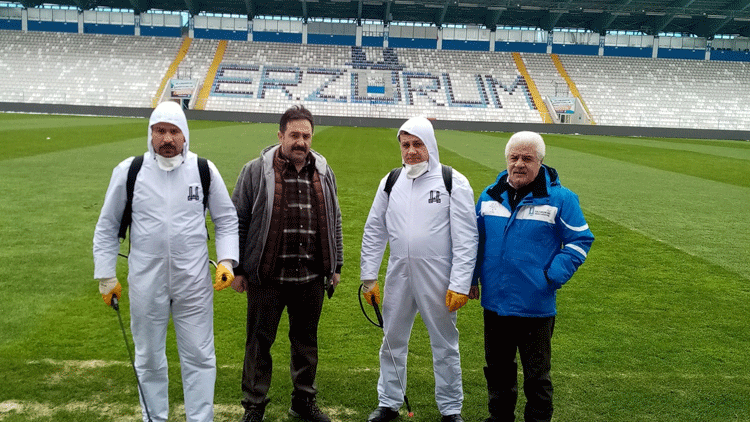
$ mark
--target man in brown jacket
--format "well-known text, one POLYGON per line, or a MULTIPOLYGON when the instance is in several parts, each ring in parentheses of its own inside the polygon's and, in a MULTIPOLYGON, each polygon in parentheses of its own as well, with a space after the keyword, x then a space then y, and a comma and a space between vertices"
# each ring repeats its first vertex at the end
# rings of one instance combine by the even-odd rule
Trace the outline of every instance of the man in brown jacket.
POLYGON ((278 137, 279 143, 263 150, 260 157, 246 164, 240 174, 232 196, 239 218, 240 261, 232 287, 239 292, 247 292, 248 302, 246 349, 242 380, 244 414, 241 422, 259 422, 263 419, 271 380, 272 365, 270 349, 275 339, 282 312, 286 307, 289 319, 289 336, 291 343, 291 373, 293 388, 290 415, 310 422, 330 422, 329 418, 317 407, 315 380, 318 360, 317 329, 326 290, 331 294, 339 281, 343 258, 342 230, 335 175, 322 155, 310 149, 314 130, 313 115, 302 106, 293 106, 281 116, 278 137))

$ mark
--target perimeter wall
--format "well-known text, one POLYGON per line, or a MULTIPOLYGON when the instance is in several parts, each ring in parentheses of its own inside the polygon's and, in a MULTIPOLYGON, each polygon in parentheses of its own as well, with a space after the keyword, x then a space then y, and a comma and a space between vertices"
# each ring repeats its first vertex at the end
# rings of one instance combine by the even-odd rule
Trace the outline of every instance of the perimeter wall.
MULTIPOLYGON (((691 129, 647 127, 559 124, 546 124, 495 122, 474 122, 437 120, 433 122, 435 129, 466 131, 513 132, 528 130, 543 133, 632 137, 739 140, 750 141, 750 131, 707 129, 691 129)), ((38 114, 77 115, 148 118, 153 110, 149 108, 81 106, 55 104, 11 103, 0 102, 0 112, 8 112, 38 114)), ((276 114, 189 110, 185 110, 188 120, 207 120, 258 123, 278 123, 280 115, 276 114)), ((404 116, 404 119, 385 119, 318 115, 314 117, 316 125, 325 126, 368 127, 399 128, 409 116, 404 116)))

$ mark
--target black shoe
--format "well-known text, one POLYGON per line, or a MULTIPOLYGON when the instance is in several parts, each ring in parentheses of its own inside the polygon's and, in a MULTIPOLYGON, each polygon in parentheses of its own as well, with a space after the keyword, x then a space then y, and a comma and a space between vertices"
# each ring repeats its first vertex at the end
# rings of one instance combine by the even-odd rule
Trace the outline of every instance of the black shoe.
POLYGON ((265 408, 257 407, 252 407, 247 409, 244 414, 240 422, 261 422, 264 418, 264 412, 265 408))
POLYGON ((483 422, 500 422, 500 419, 494 416, 490 416, 489 418, 485 419, 485 421, 483 422))
POLYGON ((461 414, 454 414, 452 415, 443 415, 441 419, 441 422, 465 422, 462 418, 461 414))
POLYGON ((399 412, 390 408, 381 406, 374 410, 368 417, 367 422, 386 422, 394 420, 399 417, 399 412))
POLYGON ((294 398, 292 400, 292 404, 288 412, 290 416, 309 422, 331 422, 328 416, 319 409, 317 405, 314 397, 302 399, 294 398))

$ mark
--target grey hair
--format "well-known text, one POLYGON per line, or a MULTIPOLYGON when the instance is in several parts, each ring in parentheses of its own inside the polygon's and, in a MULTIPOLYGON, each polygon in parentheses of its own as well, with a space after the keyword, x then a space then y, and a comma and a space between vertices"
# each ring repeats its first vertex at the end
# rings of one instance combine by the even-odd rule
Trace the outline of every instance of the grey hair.
POLYGON ((508 141, 505 148, 505 157, 507 158, 512 148, 521 145, 530 145, 534 147, 537 153, 537 157, 541 162, 544 158, 546 153, 546 147, 543 138, 539 133, 528 131, 521 131, 512 135, 508 141))

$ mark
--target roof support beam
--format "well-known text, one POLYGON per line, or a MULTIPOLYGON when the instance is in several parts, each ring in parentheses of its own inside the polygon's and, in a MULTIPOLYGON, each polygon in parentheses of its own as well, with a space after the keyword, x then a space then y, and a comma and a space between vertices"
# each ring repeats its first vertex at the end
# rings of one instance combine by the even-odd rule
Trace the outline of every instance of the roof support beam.
POLYGON ((255 12, 255 5, 253 1, 254 0, 245 0, 245 3, 246 13, 249 19, 253 19, 256 13, 255 12))
POLYGON ((97 7, 97 2, 94 0, 91 1, 87 0, 74 0, 74 2, 80 11, 86 10, 93 9, 97 7))
POLYGON ((658 19, 648 21, 653 24, 648 32, 651 35, 656 35, 664 30, 675 18, 675 14, 670 14, 658 19))
POLYGON ((725 8, 731 14, 725 18, 718 20, 714 23, 710 24, 705 27, 704 34, 697 34, 706 37, 712 37, 720 31, 725 26, 733 20, 737 12, 743 12, 749 8, 750 8, 750 0, 738 0, 733 3, 725 8))
POLYGON ((728 17, 713 24, 709 25, 705 28, 705 32, 702 34, 697 34, 706 38, 711 38, 723 28, 728 23, 732 21, 734 17, 728 17))
POLYGON ((247 14, 248 19, 267 14, 294 16, 306 21, 312 18, 312 14, 330 13, 331 17, 355 20, 359 26, 367 19, 382 19, 387 26, 395 20, 431 22, 441 29, 448 22, 461 22, 470 25, 481 25, 492 31, 503 25, 530 25, 548 31, 561 26, 577 26, 603 34, 614 29, 638 31, 653 35, 668 31, 710 37, 721 34, 747 34, 750 30, 750 0, 531 0, 296 0, 223 0, 214 2, 206 0, 69 0, 16 0, 28 10, 52 5, 71 6, 81 12, 103 6, 130 8, 139 15, 155 8, 179 11, 194 16, 202 12, 213 12, 247 14))
POLYGON ((616 12, 621 10, 628 6, 632 3, 632 0, 621 0, 615 4, 615 6, 612 11, 603 13, 601 17, 592 22, 592 30, 596 31, 601 34, 605 33, 612 25, 616 19, 617 19, 618 15, 612 12, 616 12))
MULTIPOLYGON (((650 35, 656 35, 661 32, 675 19, 676 13, 670 13, 661 18, 650 21, 653 25, 650 30, 650 35)), ((678 0, 670 5, 670 9, 680 9, 689 7, 695 0, 678 0)))
POLYGON ((436 20, 435 23, 438 28, 442 27, 442 25, 444 22, 448 7, 452 0, 445 0, 439 16, 436 20))
POLYGON ((184 0, 187 11, 188 11, 190 16, 195 16, 199 14, 200 12, 200 5, 198 1, 192 0, 184 0))
POLYGON ((485 26, 492 31, 495 31, 497 28, 497 24, 500 18, 505 10, 501 9, 497 10, 488 10, 488 12, 492 12, 486 15, 485 26))
POLYGON ((150 5, 148 0, 129 0, 129 2, 133 9, 136 14, 140 14, 150 9, 150 5))
POLYGON ((591 21, 590 24, 591 24, 589 29, 600 34, 606 33, 606 31, 613 23, 617 19, 617 15, 605 12, 603 13, 597 18, 591 21))
POLYGON ((549 11, 541 20, 540 24, 541 28, 548 32, 552 30, 557 24, 557 23, 563 14, 567 13, 572 2, 572 0, 568 0, 565 4, 560 7, 555 11, 549 11))
POLYGON ((742 12, 750 8, 750 0, 738 0, 723 8, 732 12, 742 12))

